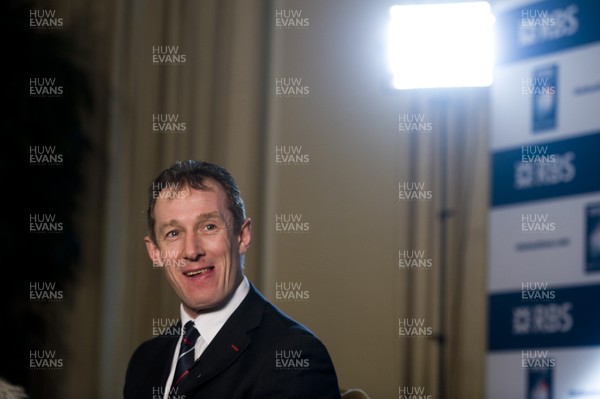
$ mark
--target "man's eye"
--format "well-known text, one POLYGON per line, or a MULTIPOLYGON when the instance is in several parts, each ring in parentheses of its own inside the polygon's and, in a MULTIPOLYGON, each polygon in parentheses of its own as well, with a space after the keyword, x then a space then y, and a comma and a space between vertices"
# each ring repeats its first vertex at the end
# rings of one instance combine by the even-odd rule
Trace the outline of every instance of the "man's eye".
POLYGON ((218 226, 215 224, 207 224, 206 226, 205 224, 204 230, 209 231, 213 231, 217 230, 218 226))
POLYGON ((169 231, 166 235, 167 238, 173 238, 179 236, 179 232, 174 230, 173 231, 169 231))
POLYGON ((200 231, 203 233, 208 234, 212 234, 217 233, 220 229, 220 225, 216 223, 207 223, 203 225, 200 231))

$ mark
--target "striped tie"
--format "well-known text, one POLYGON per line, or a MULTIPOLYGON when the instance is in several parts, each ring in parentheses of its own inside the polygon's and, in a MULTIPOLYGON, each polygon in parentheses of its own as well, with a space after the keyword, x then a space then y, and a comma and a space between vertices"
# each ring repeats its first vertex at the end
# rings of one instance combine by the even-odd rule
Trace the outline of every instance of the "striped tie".
POLYGON ((184 328, 185 334, 182 339, 178 358, 174 376, 174 386, 178 384, 189 372, 189 370, 194 363, 194 346, 200 334, 196 328, 193 321, 188 321, 184 328))

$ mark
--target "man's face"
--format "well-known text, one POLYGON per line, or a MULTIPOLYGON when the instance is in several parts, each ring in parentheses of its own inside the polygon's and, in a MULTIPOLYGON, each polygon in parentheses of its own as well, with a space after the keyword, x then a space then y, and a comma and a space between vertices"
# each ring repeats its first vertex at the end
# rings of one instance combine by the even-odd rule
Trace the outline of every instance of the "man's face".
POLYGON ((205 180, 206 190, 198 190, 187 187, 175 192, 161 192, 154 209, 156 244, 148 237, 144 237, 148 253, 154 264, 164 269, 169 282, 181 300, 187 313, 193 317, 206 310, 217 307, 230 297, 243 279, 241 257, 250 245, 251 237, 251 219, 246 219, 237 235, 234 229, 233 216, 227 206, 227 196, 219 184, 211 180, 205 180))

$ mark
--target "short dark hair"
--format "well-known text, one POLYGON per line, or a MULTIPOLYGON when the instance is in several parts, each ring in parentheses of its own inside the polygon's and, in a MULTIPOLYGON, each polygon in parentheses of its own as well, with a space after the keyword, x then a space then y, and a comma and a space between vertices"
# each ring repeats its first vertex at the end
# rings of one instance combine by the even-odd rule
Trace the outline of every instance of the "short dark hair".
POLYGON ((245 206, 238 187, 233 177, 226 169, 219 165, 207 162, 195 160, 187 160, 185 161, 177 161, 167 168, 162 171, 152 182, 149 188, 149 204, 147 210, 147 220, 149 232, 152 241, 156 243, 156 236, 154 230, 155 224, 154 211, 155 205, 160 193, 164 189, 170 189, 174 186, 178 191, 187 187, 199 190, 205 190, 209 187, 204 183, 207 178, 213 180, 223 188, 227 196, 228 202, 228 208, 233 215, 234 231, 238 234, 245 219, 245 206))

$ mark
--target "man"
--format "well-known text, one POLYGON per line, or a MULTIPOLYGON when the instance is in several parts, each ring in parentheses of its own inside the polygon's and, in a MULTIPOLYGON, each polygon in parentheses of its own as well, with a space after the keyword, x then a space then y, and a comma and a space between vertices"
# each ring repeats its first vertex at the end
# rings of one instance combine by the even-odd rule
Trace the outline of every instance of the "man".
POLYGON ((282 313, 262 296, 243 274, 243 256, 251 244, 251 220, 245 216, 244 204, 233 177, 219 165, 190 160, 176 163, 162 172, 151 184, 147 214, 149 234, 144 240, 152 263, 163 267, 167 279, 180 299, 181 334, 170 337, 157 337, 144 343, 134 352, 129 363, 124 390, 125 399, 164 399, 307 398, 340 398, 336 373, 326 348, 311 331, 282 313))

